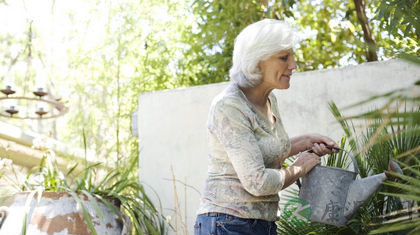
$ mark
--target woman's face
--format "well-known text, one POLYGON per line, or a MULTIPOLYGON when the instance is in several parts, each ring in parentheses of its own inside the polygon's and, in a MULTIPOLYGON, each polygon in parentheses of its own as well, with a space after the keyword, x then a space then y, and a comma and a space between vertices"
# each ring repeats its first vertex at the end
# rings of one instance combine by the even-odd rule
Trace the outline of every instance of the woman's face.
POLYGON ((288 89, 290 85, 290 81, 291 75, 293 70, 297 68, 296 62, 294 58, 294 54, 292 49, 280 51, 267 59, 259 62, 258 66, 262 73, 262 84, 267 86, 273 89, 288 89))

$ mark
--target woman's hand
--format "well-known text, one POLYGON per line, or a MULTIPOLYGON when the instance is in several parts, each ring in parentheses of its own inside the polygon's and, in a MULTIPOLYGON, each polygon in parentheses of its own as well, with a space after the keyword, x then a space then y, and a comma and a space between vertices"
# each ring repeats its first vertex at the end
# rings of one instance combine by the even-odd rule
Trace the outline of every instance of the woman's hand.
POLYGON ((314 153, 315 153, 319 156, 322 156, 326 154, 330 154, 333 152, 337 152, 337 150, 331 147, 338 147, 336 143, 331 139, 328 137, 317 134, 311 134, 313 135, 309 135, 309 140, 311 144, 312 145, 310 149, 312 149, 314 153), (331 148, 327 148, 327 147, 329 147, 331 148))
POLYGON ((299 152, 303 152, 307 150, 313 150, 313 152, 320 156, 327 154, 331 154, 333 152, 337 152, 337 150, 331 150, 331 148, 326 148, 329 147, 338 147, 334 140, 333 140, 328 137, 317 134, 307 134, 309 135, 296 136, 298 137, 291 138, 291 151, 289 156, 292 156, 298 154, 299 152))
POLYGON ((299 177, 302 177, 312 170, 312 168, 321 163, 321 158, 317 155, 313 153, 305 152, 301 152, 303 153, 299 153, 295 161, 289 167, 283 168, 280 171, 283 176, 284 182, 282 189, 286 188, 296 181, 299 177))
POLYGON ((305 152, 303 152, 298 154, 296 159, 291 166, 296 167, 299 171, 299 177, 302 177, 308 173, 312 168, 321 163, 321 158, 317 155, 313 153, 305 152))

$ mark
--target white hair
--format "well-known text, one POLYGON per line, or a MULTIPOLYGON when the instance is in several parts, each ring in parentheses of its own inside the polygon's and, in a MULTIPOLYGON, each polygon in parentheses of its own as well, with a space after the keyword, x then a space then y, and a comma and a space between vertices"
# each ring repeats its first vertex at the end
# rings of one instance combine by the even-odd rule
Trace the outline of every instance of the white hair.
POLYGON ((247 27, 242 30, 235 40, 233 55, 233 64, 230 70, 230 81, 243 88, 249 88, 257 86, 261 82, 262 74, 258 67, 259 62, 267 59, 273 55, 281 51, 293 48, 296 43, 296 40, 293 28, 287 23, 283 21, 271 19, 265 19, 247 26, 247 27))

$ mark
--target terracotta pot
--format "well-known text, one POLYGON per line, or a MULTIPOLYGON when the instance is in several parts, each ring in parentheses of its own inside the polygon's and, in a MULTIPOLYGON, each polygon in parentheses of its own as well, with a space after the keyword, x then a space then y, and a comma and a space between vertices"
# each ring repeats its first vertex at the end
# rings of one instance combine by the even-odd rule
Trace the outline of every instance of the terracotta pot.
MULTIPOLYGON (((28 211, 27 230, 26 235, 90 235, 92 234, 84 218, 81 206, 77 203, 69 193, 44 192, 40 202, 38 203, 36 194, 30 203, 28 208, 25 207, 29 193, 18 193, 2 207, 0 207, 0 235, 21 235, 24 221, 25 211, 28 211)), ((104 220, 101 220, 97 214, 94 206, 85 195, 79 195, 83 202, 92 220, 94 226, 98 235, 120 235, 123 231, 123 223, 111 209, 101 202, 97 200, 98 206, 104 216, 104 220)), ((119 207, 115 202, 110 202, 119 207)))

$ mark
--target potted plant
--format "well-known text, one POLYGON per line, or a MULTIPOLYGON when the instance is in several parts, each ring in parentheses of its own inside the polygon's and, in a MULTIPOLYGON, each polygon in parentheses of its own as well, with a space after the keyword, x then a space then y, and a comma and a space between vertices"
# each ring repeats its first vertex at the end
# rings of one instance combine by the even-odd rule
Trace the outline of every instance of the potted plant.
POLYGON ((0 207, 0 235, 28 234, 33 235, 44 234, 87 234, 99 235, 116 234, 166 234, 165 221, 161 215, 149 199, 134 173, 139 159, 135 156, 129 157, 116 168, 106 169, 100 163, 90 164, 85 160, 82 170, 78 169, 79 162, 69 168, 65 174, 59 168, 53 151, 47 150, 39 166, 31 170, 23 181, 17 184, 19 188, 18 192, 0 207))

